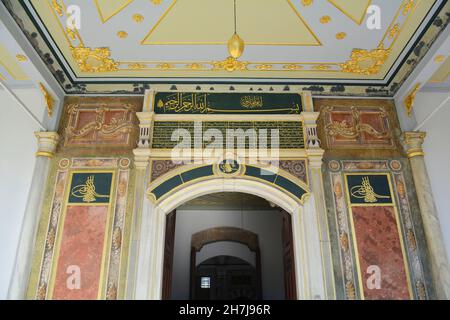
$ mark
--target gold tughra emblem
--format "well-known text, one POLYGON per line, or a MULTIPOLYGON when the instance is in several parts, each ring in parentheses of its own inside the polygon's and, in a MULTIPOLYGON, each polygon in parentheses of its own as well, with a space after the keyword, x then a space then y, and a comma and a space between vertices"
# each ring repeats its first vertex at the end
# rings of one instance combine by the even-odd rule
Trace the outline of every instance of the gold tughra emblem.
POLYGON ((371 185, 368 177, 364 177, 362 180, 362 184, 360 185, 353 186, 350 191, 352 197, 360 199, 364 199, 364 202, 369 203, 374 203, 378 201, 378 199, 388 199, 391 197, 389 196, 385 196, 376 194, 372 186, 371 185))
POLYGON ((78 185, 72 188, 71 192, 72 196, 73 196, 77 198, 82 198, 83 202, 91 203, 97 200, 97 198, 109 198, 109 195, 101 195, 96 192, 96 190, 94 182, 94 176, 89 176, 86 181, 85 184, 78 185))

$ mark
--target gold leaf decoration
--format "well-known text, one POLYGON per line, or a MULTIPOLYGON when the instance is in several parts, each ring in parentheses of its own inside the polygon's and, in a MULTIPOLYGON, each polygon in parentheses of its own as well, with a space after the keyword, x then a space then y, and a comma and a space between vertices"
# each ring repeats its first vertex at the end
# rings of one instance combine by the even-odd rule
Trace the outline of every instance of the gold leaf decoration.
POLYGON ((28 59, 25 55, 19 54, 18 55, 17 53, 16 58, 19 62, 24 62, 28 61, 28 59))
POLYGON ((52 6, 53 8, 59 16, 63 16, 63 11, 62 7, 57 0, 52 0, 52 6))
POLYGON ((378 74, 381 68, 384 64, 388 58, 390 53, 390 49, 384 49, 381 45, 381 47, 373 50, 357 49, 353 49, 350 59, 346 62, 340 65, 343 72, 348 73, 353 73, 367 75, 371 75, 378 74))
POLYGON ((132 17, 132 18, 136 23, 140 23, 144 21, 144 16, 140 14, 134 14, 132 17))
POLYGON ((151 0, 151 2, 155 5, 160 5, 161 4, 163 0, 151 0))
POLYGON ((390 29, 389 34, 389 38, 392 39, 397 35, 400 29, 400 27, 398 23, 396 24, 390 29))
POLYGON ((204 69, 204 66, 202 64, 198 63, 192 63, 187 65, 186 66, 186 67, 193 70, 197 70, 204 69))
POLYGON ((300 65, 296 64, 287 64, 283 66, 283 69, 289 70, 291 70, 289 71, 300 70, 304 68, 300 65))
POLYGON ((248 63, 249 62, 243 62, 236 59, 231 56, 222 61, 219 61, 213 62, 213 70, 224 70, 229 72, 240 71, 248 71, 247 67, 248 63))
POLYGON ((128 37, 128 33, 125 31, 118 31, 117 34, 118 37, 122 39, 124 39, 128 37))
POLYGON ((336 34, 336 39, 341 40, 345 39, 347 35, 345 32, 340 32, 336 34))
POLYGON ((327 24, 331 21, 331 17, 327 15, 325 15, 321 17, 319 21, 320 21, 321 24, 327 24))
POLYGON ((118 70, 119 63, 110 58, 111 53, 109 48, 90 48, 80 45, 77 47, 70 47, 72 55, 79 67, 82 72, 94 73, 109 72, 113 72, 118 70))
POLYGON ((46 103, 47 113, 50 118, 53 115, 54 101, 54 99, 53 98, 42 83, 39 83, 39 87, 41 91, 44 96, 44 99, 46 103))
POLYGON ((258 70, 262 70, 260 71, 267 70, 271 70, 273 66, 269 64, 260 64, 262 65, 257 65, 254 67, 258 70))
POLYGON ((416 95, 420 88, 421 84, 422 83, 417 83, 408 95, 405 97, 404 102, 405 107, 408 117, 411 117, 412 115, 413 106, 414 104, 416 95))
POLYGON ((301 4, 304 6, 309 6, 313 4, 313 0, 301 0, 301 4))
POLYGON ((146 65, 141 63, 132 63, 128 65, 129 67, 130 68, 134 70, 138 70, 146 68, 146 65))
POLYGON ((414 6, 415 5, 415 1, 413 0, 409 0, 404 6, 402 15, 404 16, 408 15, 408 14, 414 6))

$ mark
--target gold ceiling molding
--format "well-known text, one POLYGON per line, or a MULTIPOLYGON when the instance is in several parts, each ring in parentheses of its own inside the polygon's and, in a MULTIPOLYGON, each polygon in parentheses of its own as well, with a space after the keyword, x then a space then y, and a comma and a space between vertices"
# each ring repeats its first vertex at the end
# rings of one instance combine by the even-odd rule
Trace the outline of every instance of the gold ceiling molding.
POLYGON ((421 83, 417 83, 408 95, 405 97, 404 102, 405 107, 408 117, 411 117, 414 103, 416 95, 419 90, 421 86, 421 83))
POLYGON ((327 0, 331 4, 357 24, 360 25, 364 22, 364 19, 367 13, 367 10, 371 4, 372 0, 354 0, 350 1, 346 0, 327 0), (352 12, 350 11, 355 10, 359 12, 352 12))
MULTIPOLYGON (((140 43, 143 45, 216 45, 227 44, 228 40, 217 40, 211 41, 207 40, 197 41, 177 41, 179 40, 163 41, 151 40, 159 30, 163 29, 163 23, 173 23, 173 27, 178 28, 180 21, 174 18, 175 22, 171 20, 174 14, 179 18, 180 7, 186 3, 178 0, 173 0, 170 4, 140 43), (169 16, 170 21, 167 22, 169 16)), ((305 40, 297 42, 289 41, 250 41, 245 38, 245 45, 252 45, 275 46, 322 46, 322 44, 318 37, 299 12, 292 2, 292 0, 286 0, 286 6, 298 22, 300 26, 295 26, 295 28, 304 29, 304 34, 308 34, 311 39, 307 41, 305 40)), ((211 9, 207 8, 202 8, 202 10, 206 10, 214 11, 215 7, 213 5, 211 9)), ((189 10, 194 6, 189 3, 189 10)), ((251 16, 255 15, 252 8, 251 16)), ((209 11, 204 14, 210 15, 209 11)), ((183 10, 183 14, 187 10, 183 10)), ((191 27, 190 23, 187 27, 191 27)), ((240 33, 242 37, 242 29, 240 33)), ((188 15, 189 11, 185 14, 188 15)), ((213 27, 217 27, 215 24, 213 27)))
POLYGON ((39 87, 44 97, 45 103, 46 103, 47 113, 49 117, 52 117, 53 113, 54 103, 55 102, 53 98, 45 87, 42 83, 39 83, 39 87))
POLYGON ((109 48, 97 48, 91 49, 81 45, 77 47, 70 47, 72 55, 79 67, 82 72, 96 73, 118 71, 119 63, 110 58, 111 53, 109 48))
POLYGON ((378 74, 381 68, 384 64, 388 58, 391 51, 391 49, 384 49, 381 45, 379 48, 371 50, 359 49, 353 49, 351 55, 350 60, 340 65, 343 72, 370 75, 378 74))
POLYGON ((249 62, 243 62, 236 59, 230 56, 231 57, 229 57, 222 61, 217 61, 213 62, 213 70, 225 70, 229 72, 240 71, 248 71, 247 67, 248 63, 249 62))
POLYGON ((94 0, 95 6, 97 10, 102 22, 105 23, 120 12, 135 0, 94 0))
POLYGON ((63 9, 61 4, 56 0, 52 0, 52 6, 55 11, 59 16, 63 16, 63 9))
MULTIPOLYGON (((283 71, 292 72, 298 71, 311 72, 342 72, 363 75, 370 75, 379 74, 383 65, 385 64, 391 53, 391 49, 394 45, 409 18, 422 0, 404 0, 397 10, 396 15, 387 29, 377 49, 354 49, 349 60, 341 63, 337 62, 332 63, 324 62, 298 62, 248 61, 243 62, 228 58, 222 61, 186 61, 182 62, 164 61, 135 61, 127 62, 114 59, 109 48, 91 48, 85 47, 80 35, 76 29, 74 34, 62 26, 65 19, 65 7, 64 0, 51 1, 47 0, 48 6, 55 16, 59 15, 58 6, 52 5, 54 2, 62 8, 61 16, 57 20, 68 41, 70 50, 81 71, 92 73, 130 70, 136 72, 140 72, 152 70, 189 71, 208 71, 225 70, 230 72, 237 71, 247 71, 256 72, 260 71, 273 72, 283 71), (409 16, 402 18, 402 14, 409 16)), ((135 0, 113 0, 116 4, 108 10, 109 14, 122 3, 122 7, 114 15, 121 11, 135 0)), ((329 23, 332 19, 327 14, 320 18, 320 22, 329 23)), ((110 0, 93 0, 96 4, 101 3, 106 6, 110 0)), ((164 13, 163 17, 177 1, 173 0, 164 13)), ((339 5, 345 2, 341 0, 328 0, 329 3, 334 2, 339 5)), ((291 7, 296 12, 291 0, 287 0, 291 7)), ((144 16, 136 14, 131 17, 137 22, 134 16, 144 16)), ((369 0, 366 5, 371 5, 369 0)), ((363 0, 354 0, 359 2, 363 0)))
POLYGON ((25 55, 19 54, 18 55, 17 53, 16 58, 19 62, 24 62, 28 61, 28 59, 25 55))
POLYGON ((441 63, 445 61, 446 57, 445 55, 439 55, 435 57, 434 60, 436 63, 441 63))

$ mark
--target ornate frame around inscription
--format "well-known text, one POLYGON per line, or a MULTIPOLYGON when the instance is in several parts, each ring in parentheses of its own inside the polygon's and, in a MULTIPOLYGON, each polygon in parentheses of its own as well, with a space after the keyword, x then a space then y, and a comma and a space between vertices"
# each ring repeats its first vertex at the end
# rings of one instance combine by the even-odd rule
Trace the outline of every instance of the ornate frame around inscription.
POLYGON ((411 212, 402 164, 399 160, 331 160, 327 163, 329 171, 328 175, 333 189, 332 196, 335 213, 336 225, 339 242, 339 254, 342 271, 344 291, 347 299, 358 299, 363 298, 360 287, 361 277, 355 252, 354 232, 351 225, 349 208, 344 182, 345 174, 383 174, 388 176, 392 184, 391 189, 395 206, 398 216, 398 226, 401 230, 400 234, 403 252, 405 252, 405 261, 408 265, 406 270, 408 270, 413 298, 423 300, 428 299, 430 290, 425 280, 424 267, 421 259, 422 255, 418 246, 416 232, 412 217, 411 212))

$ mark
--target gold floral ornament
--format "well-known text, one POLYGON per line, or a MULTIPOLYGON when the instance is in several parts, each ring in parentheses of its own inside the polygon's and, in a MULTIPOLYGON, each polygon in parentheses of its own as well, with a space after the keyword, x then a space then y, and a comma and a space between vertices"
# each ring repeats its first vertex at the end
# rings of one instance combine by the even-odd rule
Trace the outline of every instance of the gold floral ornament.
POLYGON ((346 62, 340 65, 342 69, 342 72, 349 73, 354 73, 358 74, 371 75, 378 74, 381 68, 384 64, 388 58, 390 53, 390 49, 385 49, 381 46, 377 49, 370 50, 360 49, 353 49, 350 59, 346 62))
POLYGON ((45 103, 46 103, 47 113, 50 118, 53 114, 54 102, 55 102, 53 98, 45 87, 42 83, 39 83, 39 87, 44 97, 45 103))
POLYGON ((19 54, 18 55, 17 53, 16 58, 19 62, 24 62, 28 61, 28 59, 25 55, 19 54))
POLYGON ((300 70, 304 68, 300 65, 296 64, 287 64, 283 66, 283 69, 289 70, 291 70, 289 71, 300 70))
POLYGON ((159 5, 164 1, 162 0, 151 0, 151 2, 155 5, 159 5))
POLYGON ((118 37, 122 39, 124 39, 128 37, 128 33, 125 31, 118 31, 117 34, 118 37))
POLYGON ((82 44, 77 47, 70 47, 72 55, 79 67, 82 72, 96 73, 105 72, 113 72, 118 70, 119 63, 110 58, 111 53, 109 48, 93 48, 95 49, 84 47, 82 44))
POLYGON ((412 115, 413 106, 415 101, 415 98, 421 86, 421 83, 417 83, 408 95, 405 97, 404 102, 405 107, 408 117, 411 117, 412 115))
POLYGON ((142 23, 144 20, 144 16, 140 14, 134 14, 132 17, 133 20, 137 23, 142 23))
POLYGON ((147 66, 146 64, 138 63, 132 63, 128 65, 128 67, 134 70, 140 70, 146 68, 147 66))
POLYGON ((313 0, 301 0, 301 4, 304 6, 309 6, 313 4, 313 0))
POLYGON ((389 34, 389 39, 392 39, 399 33, 400 27, 398 23, 396 24, 390 29, 389 34))
POLYGON ((345 39, 347 35, 345 32, 340 32, 336 34, 336 39, 341 40, 345 39))
POLYGON ((327 15, 325 15, 321 17, 319 21, 320 21, 321 24, 327 24, 331 21, 331 17, 327 15))
POLYGON ((249 62, 239 61, 231 56, 222 61, 219 61, 213 62, 213 70, 225 70, 229 72, 240 71, 248 71, 247 67, 248 63, 249 62))

